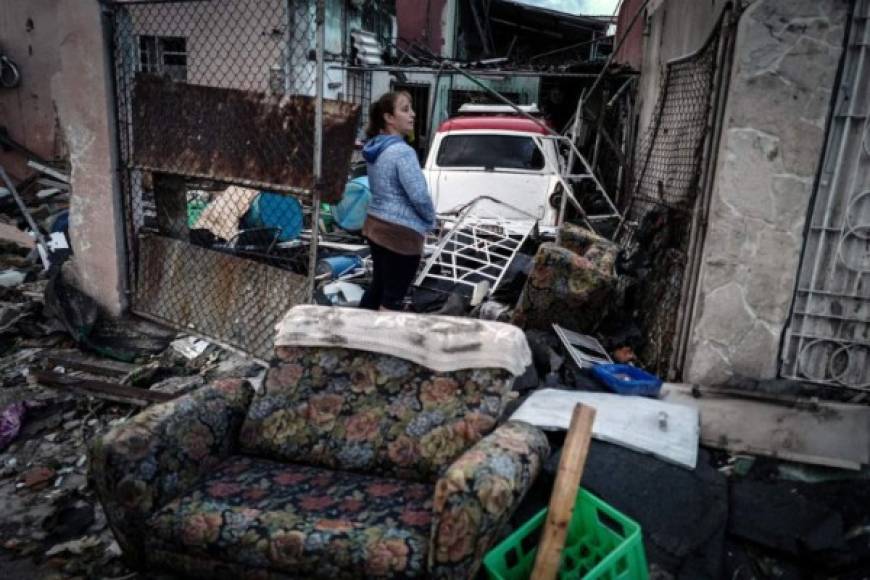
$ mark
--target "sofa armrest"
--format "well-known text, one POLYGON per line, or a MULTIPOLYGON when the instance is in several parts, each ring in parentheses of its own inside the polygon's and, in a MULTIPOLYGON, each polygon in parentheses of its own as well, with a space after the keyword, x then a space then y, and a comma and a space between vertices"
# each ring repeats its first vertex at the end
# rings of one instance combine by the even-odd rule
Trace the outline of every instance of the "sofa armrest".
POLYGON ((229 379, 204 386, 189 394, 168 402, 151 407, 92 441, 89 452, 89 478, 103 506, 109 523, 126 555, 135 561, 141 558, 142 538, 145 532, 144 521, 156 510, 187 490, 202 476, 235 451, 239 432, 252 397, 252 389, 245 380, 229 379))
POLYGON ((429 569, 433 578, 473 578, 485 553, 496 539, 499 532, 531 486, 549 452, 549 445, 545 436, 540 430, 524 422, 509 421, 478 442, 455 461, 436 483, 433 520, 429 556, 429 569))

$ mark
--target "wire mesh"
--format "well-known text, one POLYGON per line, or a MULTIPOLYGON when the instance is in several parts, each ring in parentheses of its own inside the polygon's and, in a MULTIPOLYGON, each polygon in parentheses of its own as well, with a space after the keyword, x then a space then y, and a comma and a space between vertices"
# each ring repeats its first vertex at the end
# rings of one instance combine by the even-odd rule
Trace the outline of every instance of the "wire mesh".
POLYGON ((626 225, 619 240, 626 249, 626 268, 630 275, 624 278, 632 287, 625 288, 628 305, 639 312, 639 325, 647 341, 639 354, 646 365, 661 376, 669 376, 671 356, 674 349, 692 225, 692 213, 698 194, 704 158, 704 145, 709 129, 714 80, 721 36, 721 27, 715 31, 702 49, 691 55, 669 63, 662 76, 659 98, 649 125, 637 151, 634 186, 626 200, 626 225))
MULTIPOLYGON (((319 183, 315 174, 315 110, 317 105, 316 2, 285 0, 188 0, 112 3, 117 118, 119 135, 133 311, 242 349, 264 359, 270 358, 275 324, 291 305, 305 300, 308 269, 308 244, 299 237, 304 227, 310 227, 310 193, 319 183)), ((353 133, 357 124, 356 110, 335 102, 324 109, 325 148, 329 146, 330 134, 353 133)), ((335 159, 334 189, 343 185, 350 149, 342 163, 335 159)))

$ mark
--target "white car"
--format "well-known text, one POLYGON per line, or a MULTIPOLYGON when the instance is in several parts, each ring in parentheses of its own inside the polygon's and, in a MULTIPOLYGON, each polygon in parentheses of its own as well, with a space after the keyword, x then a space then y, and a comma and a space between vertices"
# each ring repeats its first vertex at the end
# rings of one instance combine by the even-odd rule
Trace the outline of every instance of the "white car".
POLYGON ((534 142, 534 137, 548 135, 547 131, 537 123, 523 116, 508 113, 512 108, 487 105, 463 105, 458 116, 450 119, 441 124, 433 138, 423 170, 438 213, 448 213, 481 196, 490 196, 523 211, 518 213, 498 204, 489 205, 500 217, 526 219, 531 215, 543 226, 555 226, 557 221, 560 186, 558 176, 556 144, 551 140, 542 140, 545 156, 534 142))

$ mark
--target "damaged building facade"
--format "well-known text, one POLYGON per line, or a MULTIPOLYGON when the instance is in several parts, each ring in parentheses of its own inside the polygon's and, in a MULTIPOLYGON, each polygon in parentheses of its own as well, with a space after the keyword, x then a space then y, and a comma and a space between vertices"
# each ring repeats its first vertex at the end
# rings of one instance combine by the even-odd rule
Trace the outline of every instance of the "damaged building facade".
POLYGON ((576 498, 603 536, 566 545, 564 564, 576 571, 609 564, 614 578, 863 577, 870 561, 870 290, 869 98, 870 0, 624 0, 617 16, 565 14, 513 0, 18 0, 0 5, 0 508, 0 569, 22 579, 49 572, 78 577, 128 578, 161 570, 201 577, 470 577, 517 565, 529 570, 547 504, 564 530, 576 498), (369 103, 391 89, 410 92, 418 116, 412 137, 438 216, 402 313, 355 309, 372 277, 370 250, 361 234, 368 184, 361 152, 369 103), (603 557, 615 534, 622 537, 618 557, 603 557), (69 235, 72 254, 48 244, 69 235), (10 83, 8 61, 21 76, 10 83))
MULTIPOLYGON (((693 243, 687 253, 687 270, 671 368, 686 381, 701 384, 745 383, 747 379, 791 378, 839 387, 865 387, 868 382, 866 248, 862 241, 867 223, 861 137, 850 138, 864 113, 860 106, 865 82, 862 57, 866 10, 864 3, 759 1, 746 3, 714 2, 714 9, 676 0, 650 3, 643 32, 618 57, 642 64, 639 91, 641 126, 655 127, 659 95, 669 63, 701 50, 715 32, 733 27, 733 45, 720 61, 728 73, 708 116, 712 143, 702 154, 698 200, 694 208, 693 243)), ((622 12, 633 13, 629 2, 622 12)))
MULTIPOLYGON (((688 188, 697 187, 697 203, 688 209, 677 267, 686 267, 671 295, 665 319, 649 307, 644 330, 658 335, 652 358, 661 374, 699 384, 782 377, 833 384, 866 384, 866 259, 860 247, 866 220, 865 197, 831 186, 826 180, 848 175, 830 164, 849 163, 856 146, 849 141, 839 156, 831 139, 840 115, 851 116, 845 90, 863 78, 859 63, 844 60, 857 49, 843 50, 859 31, 861 19, 842 2, 714 2, 712 8, 678 0, 650 1, 636 26, 628 27, 641 2, 624 2, 618 26, 629 33, 614 61, 638 70, 634 131, 620 136, 633 139, 633 177, 646 197, 667 196, 673 176, 645 174, 656 169, 676 172, 677 149, 651 149, 645 166, 644 138, 656 132, 668 64, 701 53, 717 37, 698 132, 686 141, 699 149, 692 175, 680 177, 688 188), (849 231, 837 239, 830 228, 849 231)), ((128 180, 116 165, 130 162, 124 150, 131 103, 126 101, 135 74, 151 74, 189 83, 279 95, 315 95, 314 9, 304 3, 249 3, 233 0, 214 7, 199 3, 113 3, 112 13, 69 13, 51 2, 6 6, 4 43, 11 57, 44 74, 25 75, 22 88, 33 97, 23 102, 9 92, 0 95, 9 135, 45 157, 71 155, 73 190, 71 237, 84 286, 111 311, 120 312, 135 294, 137 262, 123 259, 136 251, 136 232, 154 210, 134 169, 128 180), (85 50, 98 49, 106 56, 104 66, 83 68, 69 48, 38 40, 59 22, 85 50), (55 88, 67 77, 83 90, 61 93, 55 88), (90 98, 94 87, 103 89, 104 100, 90 98), (120 153, 114 153, 116 132, 122 134, 120 153), (106 116, 85 106, 97 102, 106 116)), ((391 4, 331 0, 325 3, 323 96, 359 104, 363 111, 372 97, 392 88, 411 91, 419 113, 414 144, 422 155, 436 127, 464 102, 487 102, 493 98, 484 88, 448 67, 437 65, 438 59, 506 60, 473 69, 480 82, 519 104, 537 103, 563 121, 572 111, 577 94, 596 74, 554 70, 553 61, 602 62, 612 45, 602 42, 610 23, 599 17, 561 18, 511 2, 430 2, 422 12, 410 1, 391 4), (574 38, 568 55, 558 49, 574 38), (541 27, 550 27, 551 34, 541 40, 541 27)), ((626 178, 613 194, 627 210, 633 187, 626 178)), ((359 138, 363 113, 355 123, 359 138)))
MULTIPOLYGON (((680 277, 646 288, 652 302, 641 316, 654 345, 648 357, 660 374, 690 382, 715 384, 780 376, 838 386, 867 383, 866 262, 866 195, 853 174, 861 166, 860 147, 842 135, 851 135, 842 119, 862 114, 850 92, 865 79, 855 55, 862 26, 859 3, 853 15, 845 2, 716 1, 709 7, 679 0, 650 1, 634 27, 630 20, 644 2, 624 2, 618 24, 627 33, 613 62, 640 70, 632 89, 638 101, 631 130, 622 134, 633 179, 615 180, 614 199, 639 223, 658 199, 670 196, 683 205, 678 247, 668 262, 680 277), (667 112, 667 69, 697 70, 704 57, 706 70, 691 135, 660 124, 667 112), (689 165, 681 166, 680 139, 691 149, 689 165), (665 294, 666 313, 655 312, 655 301, 665 294)), ((70 155, 72 190, 71 237, 83 286, 113 313, 135 304, 139 280, 139 230, 174 223, 154 206, 153 183, 131 155, 132 83, 140 73, 192 84, 255 92, 278 99, 283 95, 316 95, 315 11, 306 3, 232 1, 219 4, 115 2, 101 15, 98 9, 72 14, 50 2, 4 7, 4 46, 12 58, 43 74, 26 75, 21 90, 33 96, 24 102, 9 92, 0 95, 9 135, 45 157, 70 155), (60 45, 39 39, 56 24, 66 26, 75 44, 60 45), (84 68, 73 49, 104 54, 103 65, 84 68), (82 88, 59 93, 58 85, 82 88)), ((393 88, 411 91, 419 113, 414 144, 422 155, 436 127, 464 102, 487 102, 490 88, 519 104, 538 103, 559 122, 569 117, 584 83, 588 86, 613 44, 606 39, 608 19, 590 16, 566 18, 511 2, 429 2, 423 12, 413 2, 377 3, 331 0, 325 3, 322 96, 366 107, 373 97, 393 88), (447 66, 438 66, 439 59, 476 61, 475 76, 486 88, 447 66), (571 59, 579 65, 569 72, 556 63, 571 59)), ((354 120, 358 139, 364 111, 354 120)), ((24 173, 7 154, 11 170, 24 173)), ((313 151, 307 151, 304 163, 313 163, 313 151)))

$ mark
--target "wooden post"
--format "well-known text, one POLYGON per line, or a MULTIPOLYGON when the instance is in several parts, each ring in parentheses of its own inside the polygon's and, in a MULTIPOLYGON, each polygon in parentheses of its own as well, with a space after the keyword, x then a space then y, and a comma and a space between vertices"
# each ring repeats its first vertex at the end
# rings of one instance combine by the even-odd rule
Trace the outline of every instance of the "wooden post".
POLYGON ((560 566, 562 553, 568 528, 574 508, 580 482, 587 457, 595 414, 594 408, 578 404, 574 410, 559 464, 544 529, 538 549, 534 568, 531 576, 531 580, 552 580, 556 578, 560 566))

